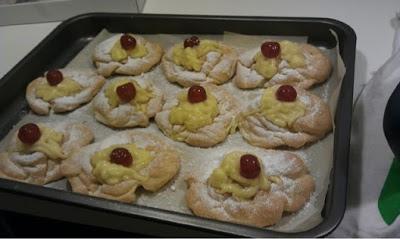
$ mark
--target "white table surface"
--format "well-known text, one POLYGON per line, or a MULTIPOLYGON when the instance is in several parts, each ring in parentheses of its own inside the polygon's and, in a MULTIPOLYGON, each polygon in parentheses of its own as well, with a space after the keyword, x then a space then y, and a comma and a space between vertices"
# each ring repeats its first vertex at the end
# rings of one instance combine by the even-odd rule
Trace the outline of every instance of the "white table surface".
MULTIPOLYGON (((355 96, 371 76, 391 55, 394 32, 393 20, 400 9, 400 1, 396 0, 375 1, 371 0, 304 0, 300 1, 284 0, 213 0, 147 0, 143 12, 148 13, 181 14, 233 15, 282 16, 309 17, 322 17, 333 18, 345 22, 353 28, 357 35, 357 43, 355 81, 355 96)), ((58 22, 8 26, 0 27, 0 78, 4 75, 51 31, 60 23, 58 22)))

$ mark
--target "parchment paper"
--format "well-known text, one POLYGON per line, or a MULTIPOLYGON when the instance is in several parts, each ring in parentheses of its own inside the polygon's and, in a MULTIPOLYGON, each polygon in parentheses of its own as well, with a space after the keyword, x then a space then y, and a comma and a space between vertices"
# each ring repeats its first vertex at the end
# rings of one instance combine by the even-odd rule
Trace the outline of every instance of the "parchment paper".
MULTIPOLYGON (((176 142, 164 136, 153 121, 148 128, 135 129, 141 131, 154 132, 160 135, 182 152, 181 170, 176 178, 157 193, 150 193, 140 188, 137 204, 189 214, 192 214, 187 207, 184 197, 186 190, 186 184, 184 180, 188 175, 196 175, 203 178, 222 161, 222 155, 230 151, 239 149, 256 152, 262 149, 250 145, 243 140, 239 132, 229 136, 226 141, 214 147, 203 149, 189 146, 183 143, 176 142)), ((314 227, 322 221, 321 212, 323 208, 333 159, 333 133, 331 133, 322 140, 300 150, 292 150, 303 158, 316 182, 316 190, 307 204, 301 210, 296 213, 284 216, 278 224, 267 229, 286 232, 294 232, 303 231, 314 227)), ((90 103, 70 113, 46 116, 39 116, 29 113, 14 127, 18 127, 27 122, 48 122, 68 120, 73 121, 85 121, 92 129, 95 135, 95 141, 100 140, 117 131, 96 122, 91 111, 90 103)), ((344 72, 344 66, 335 48, 329 50, 320 48, 329 56, 333 65, 333 71, 329 80, 320 86, 314 87, 313 92, 329 103, 333 116, 335 111, 337 98, 344 72)), ((222 41, 237 48, 239 52, 250 48, 257 47, 266 39, 287 39, 299 42, 307 42, 307 37, 278 37, 241 35, 232 33, 227 33, 223 35, 199 35, 199 37, 222 41)), ((94 68, 91 58, 95 46, 112 35, 103 29, 66 67, 83 68, 94 68)), ((151 71, 151 72, 139 76, 151 81, 165 92, 166 97, 175 97, 175 93, 181 89, 179 85, 172 84, 167 81, 162 73, 160 64, 151 71)), ((173 35, 160 34, 156 35, 142 35, 149 40, 161 44, 164 49, 171 47, 174 43, 180 42, 190 35, 173 35)), ((259 94, 262 89, 250 90, 238 90, 231 81, 222 86, 227 89, 245 105, 247 101, 254 99, 255 95, 259 94)), ((45 185, 49 187, 64 190, 68 190, 66 179, 45 185)), ((10 134, 0 142, 1 150, 7 144, 10 134)))

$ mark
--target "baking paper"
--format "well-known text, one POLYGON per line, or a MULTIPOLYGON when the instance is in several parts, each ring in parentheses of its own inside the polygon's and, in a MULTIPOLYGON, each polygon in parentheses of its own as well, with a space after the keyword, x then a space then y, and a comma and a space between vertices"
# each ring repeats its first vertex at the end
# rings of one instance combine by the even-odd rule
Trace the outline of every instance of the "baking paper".
MULTIPOLYGON (((253 152, 264 150, 247 144, 238 131, 230 136, 222 143, 214 147, 205 149, 189 146, 184 143, 174 141, 164 136, 155 123, 152 121, 149 127, 135 129, 139 131, 153 132, 161 136, 178 149, 182 154, 181 169, 177 177, 157 193, 151 193, 139 188, 137 204, 141 205, 184 213, 191 214, 185 202, 186 183, 184 179, 189 175, 195 175, 203 177, 219 164, 224 154, 231 151, 240 149, 253 152)), ((267 229, 286 232, 294 232, 303 231, 315 227, 323 220, 320 214, 323 208, 333 161, 333 132, 316 143, 299 150, 291 150, 303 158, 311 174, 315 178, 316 189, 308 203, 297 213, 286 215, 275 225, 267 229)), ((18 127, 27 122, 51 122, 64 120, 86 122, 95 134, 95 141, 101 140, 119 130, 111 129, 95 121, 90 103, 70 113, 46 116, 39 116, 29 113, 14 127, 18 127)), ((330 79, 321 85, 315 87, 311 90, 328 103, 331 109, 332 115, 334 115, 340 84, 344 74, 344 66, 335 48, 329 50, 321 48, 329 57, 334 66, 330 79)), ((266 39, 287 39, 298 42, 307 42, 307 37, 281 37, 240 35, 233 33, 226 33, 222 35, 198 35, 202 39, 210 39, 223 41, 227 44, 235 47, 239 52, 251 48, 258 47, 266 39)), ((104 29, 80 52, 76 56, 67 66, 72 68, 88 68, 95 69, 91 59, 94 48, 97 44, 113 35, 104 29)), ((183 88, 179 86, 168 82, 162 73, 160 64, 151 71, 140 76, 151 81, 165 92, 166 98, 175 97, 177 92, 183 88)), ((159 34, 155 35, 143 35, 147 40, 158 43, 166 49, 190 36, 191 35, 176 35, 159 34)), ((240 90, 230 81, 222 86, 233 94, 244 105, 255 97, 263 89, 249 90, 240 90)), ((67 180, 63 179, 45 186, 64 190, 71 190, 67 186, 67 180)), ((8 140, 9 134, 0 144, 2 150, 8 140)))

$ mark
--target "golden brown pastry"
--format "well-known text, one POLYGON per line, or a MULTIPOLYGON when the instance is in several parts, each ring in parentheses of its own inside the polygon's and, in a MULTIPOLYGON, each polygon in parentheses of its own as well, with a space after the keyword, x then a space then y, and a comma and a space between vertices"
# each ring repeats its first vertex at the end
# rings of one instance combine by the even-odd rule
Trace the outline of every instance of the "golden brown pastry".
POLYGON ((224 141, 226 137, 236 129, 236 118, 239 113, 239 106, 235 98, 222 88, 211 84, 206 84, 202 86, 194 86, 185 89, 179 92, 176 98, 168 99, 161 112, 157 113, 155 120, 157 124, 164 134, 177 141, 182 141, 192 146, 205 147, 210 147, 224 141))
POLYGON ((296 86, 300 88, 307 89, 316 84, 321 83, 328 79, 332 67, 330 61, 321 50, 309 44, 302 43, 298 43, 286 41, 274 42, 268 41, 262 44, 260 48, 251 49, 239 55, 239 59, 236 71, 236 75, 233 81, 238 88, 248 89, 260 87, 268 87, 277 84, 288 84, 296 86))
POLYGON ((107 82, 106 84, 93 101, 93 109, 95 117, 97 120, 106 125, 119 128, 123 127, 148 126, 150 118, 154 117, 156 113, 161 110, 163 102, 163 95, 161 91, 150 82, 142 77, 117 77, 107 82))
POLYGON ((295 154, 283 151, 267 151, 257 154, 253 154, 243 151, 233 151, 223 156, 221 164, 210 173, 205 173, 206 179, 198 179, 192 176, 187 179, 188 189, 186 195, 187 204, 194 214, 203 217, 237 223, 260 227, 270 226, 276 224, 282 217, 284 212, 295 212, 301 209, 310 198, 315 189, 315 183, 313 178, 309 173, 302 160, 295 154))
POLYGON ((240 132, 247 142, 253 145, 265 148, 274 148, 280 146, 287 146, 295 148, 301 147, 307 143, 313 142, 324 137, 329 132, 332 130, 332 121, 330 111, 328 105, 321 99, 317 96, 302 89, 288 85, 275 85, 265 89, 262 94, 240 115, 239 124, 240 132))
POLYGON ((145 189, 154 192, 158 191, 178 173, 180 165, 180 156, 178 152, 164 141, 152 134, 132 130, 116 133, 101 141, 83 148, 69 159, 63 162, 61 171, 68 179, 74 192, 110 199, 126 202, 133 202, 136 198, 136 189, 141 186, 145 189))
POLYGON ((140 36, 129 33, 130 34, 117 34, 102 42, 95 48, 93 59, 99 73, 104 76, 107 77, 113 74, 132 75, 139 75, 148 71, 160 61, 163 53, 162 47, 158 44, 150 42, 140 36))
POLYGON ((5 152, 0 153, 0 177, 28 183, 37 184, 41 185, 63 178, 60 169, 61 162, 67 159, 73 152, 90 143, 93 139, 92 131, 85 125, 81 123, 75 123, 64 122, 52 124, 48 123, 44 124, 38 124, 28 123, 23 126, 13 135, 5 152))
POLYGON ((105 78, 90 70, 76 69, 60 69, 56 70, 49 70, 45 75, 34 80, 27 86, 26 93, 26 99, 31 108, 35 113, 43 115, 49 114, 51 108, 55 112, 64 112, 73 110, 77 108, 81 105, 90 101, 97 93, 101 88, 105 82, 105 78))
POLYGON ((192 36, 191 38, 187 38, 183 43, 179 43, 170 48, 164 56, 162 60, 162 68, 167 79, 171 82, 176 82, 182 86, 187 87, 204 83, 222 84, 229 80, 233 75, 235 71, 237 59, 237 54, 234 49, 220 42, 204 39, 200 40, 197 36, 192 36))

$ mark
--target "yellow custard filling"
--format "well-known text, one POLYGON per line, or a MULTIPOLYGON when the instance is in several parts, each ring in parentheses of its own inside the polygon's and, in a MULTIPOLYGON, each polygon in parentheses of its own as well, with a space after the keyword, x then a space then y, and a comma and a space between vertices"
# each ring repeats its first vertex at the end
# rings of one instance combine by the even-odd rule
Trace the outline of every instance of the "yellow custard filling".
POLYGON ((281 127, 290 128, 295 120, 300 117, 301 117, 305 114, 306 108, 302 102, 297 99, 292 102, 287 102, 279 101, 276 97, 276 92, 279 87, 278 85, 266 89, 261 99, 261 112, 267 119, 271 121, 275 124, 281 127))
POLYGON ((285 40, 280 42, 281 52, 281 57, 288 62, 289 66, 293 68, 300 68, 305 66, 306 65, 305 60, 305 58, 301 50, 301 49, 297 43, 285 40))
POLYGON ((268 79, 272 78, 278 71, 278 62, 276 58, 267 58, 262 55, 262 53, 257 53, 256 57, 255 58, 255 62, 254 69, 261 75, 265 78, 268 79))
POLYGON ((46 81, 38 85, 36 89, 36 95, 41 98, 45 101, 50 101, 60 97, 68 96, 73 95, 81 91, 82 89, 81 85, 75 81, 69 78, 64 78, 60 83, 55 86, 48 85, 47 81, 46 81))
POLYGON ((45 154, 48 158, 53 159, 64 159, 68 156, 64 154, 61 146, 63 139, 63 134, 52 129, 42 125, 38 125, 41 133, 41 136, 38 141, 31 145, 22 143, 18 138, 17 140, 16 151, 19 152, 28 153, 41 152, 45 154))
POLYGON ((130 180, 145 181, 147 178, 147 176, 141 174, 139 171, 146 167, 150 163, 153 158, 150 152, 144 149, 137 147, 134 143, 128 144, 113 145, 95 153, 92 157, 90 162, 93 168, 91 173, 102 183, 113 185, 119 183, 126 180, 130 180), (133 160, 132 164, 128 167, 117 164, 110 162, 110 155, 112 151, 116 148, 122 148, 120 147, 127 149, 132 156, 133 160))
POLYGON ((199 45, 194 47, 188 47, 184 48, 183 44, 178 44, 174 46, 172 54, 172 59, 175 64, 182 66, 188 70, 193 70, 199 72, 204 62, 205 57, 210 51, 221 52, 218 42, 210 40, 200 40, 199 45))
POLYGON ((114 108, 125 102, 120 100, 119 96, 117 94, 116 89, 120 86, 130 82, 134 84, 136 90, 136 94, 135 96, 129 103, 134 106, 137 110, 142 112, 146 112, 148 103, 153 96, 152 92, 150 89, 146 89, 139 86, 139 85, 136 81, 127 79, 118 79, 120 80, 115 80, 110 83, 105 90, 105 95, 108 99, 108 102, 111 107, 114 108))
POLYGON ((214 170, 208 180, 208 184, 214 188, 215 188, 217 192, 222 194, 227 193, 240 200, 252 199, 259 190, 263 190, 268 191, 270 188, 270 182, 265 174, 264 174, 262 168, 259 176, 253 179, 249 179, 244 177, 240 175, 240 157, 245 153, 237 152, 231 152, 225 156, 220 166, 214 170))
POLYGON ((125 50, 121 45, 119 38, 118 41, 115 43, 110 52, 112 60, 116 61, 120 61, 124 60, 128 58, 128 56, 132 58, 138 58, 146 56, 148 53, 148 52, 145 46, 137 43, 137 44, 134 48, 129 50, 125 50))
POLYGON ((219 113, 218 107, 218 103, 215 97, 210 93, 206 89, 207 95, 207 100, 197 103, 192 103, 188 101, 187 96, 187 91, 181 92, 178 96, 178 105, 172 108, 169 116, 169 120, 172 125, 183 125, 188 130, 194 132, 198 129, 208 125, 212 124, 214 119, 219 113))
MULTIPOLYGON (((306 65, 304 56, 298 44, 290 41, 286 40, 279 42, 281 51, 280 56, 283 60, 286 60, 291 68, 300 68, 306 65)), ((278 71, 278 67, 279 63, 277 58, 268 58, 264 57, 262 53, 260 52, 256 54, 255 59, 254 69, 261 75, 265 78, 268 79, 272 78, 278 71)))

